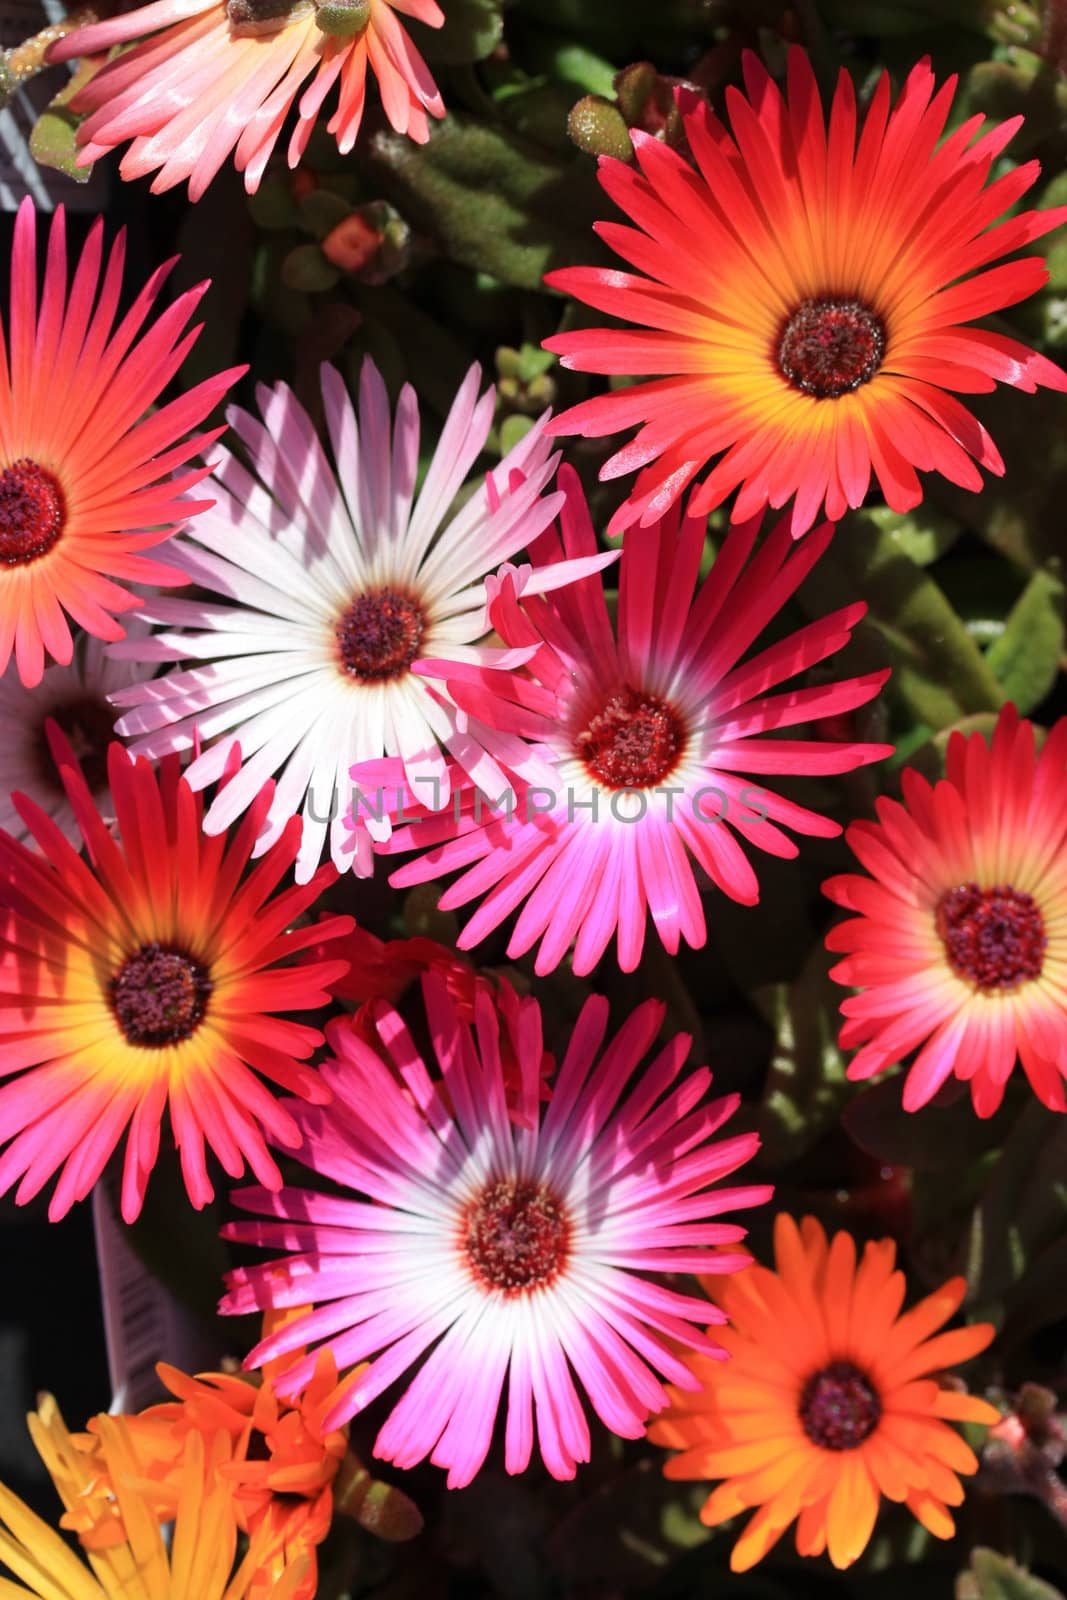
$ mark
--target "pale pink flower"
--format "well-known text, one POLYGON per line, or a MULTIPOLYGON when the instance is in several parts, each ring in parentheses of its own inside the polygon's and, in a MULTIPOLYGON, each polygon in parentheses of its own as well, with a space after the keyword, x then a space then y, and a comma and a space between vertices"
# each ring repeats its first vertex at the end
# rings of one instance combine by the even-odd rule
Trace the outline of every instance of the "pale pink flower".
MULTIPOLYGON (((215 506, 173 540, 168 553, 192 582, 226 600, 156 599, 142 613, 166 630, 116 647, 123 660, 198 663, 121 691, 112 699, 127 710, 116 728, 137 753, 154 758, 209 742, 185 774, 195 791, 219 779, 238 745, 244 766, 217 796, 204 818, 208 833, 222 832, 254 801, 267 777, 279 778, 256 855, 268 849, 293 814, 305 819, 296 876, 309 879, 327 844, 339 871, 352 866, 358 840, 346 826, 353 763, 395 754, 411 782, 448 801, 446 749, 474 780, 500 787, 507 781, 499 764, 526 755, 521 741, 482 731, 415 668, 424 655, 484 666, 511 665, 527 656, 479 644, 488 633, 484 576, 538 536, 559 508, 560 494, 542 495, 556 467, 541 419, 456 509, 454 504, 488 439, 496 400, 491 388, 479 398, 479 370, 473 367, 460 387, 418 495, 419 419, 415 393, 405 386, 393 422, 383 381, 372 361, 363 367, 358 416, 339 373, 323 367, 323 395, 336 472, 306 413, 284 385, 258 391, 263 422, 236 408, 228 414, 256 475, 220 446, 213 455, 215 506)), ((588 561, 523 575, 527 587, 562 582, 615 558, 596 554, 588 561)))
POLYGON ((126 180, 157 172, 151 190, 159 193, 189 179, 189 198, 198 200, 231 153, 250 193, 255 191, 294 102, 299 114, 288 145, 289 166, 297 166, 327 96, 336 84, 339 102, 327 125, 343 154, 353 149, 364 114, 368 69, 377 80, 384 111, 394 129, 422 144, 428 137, 427 113, 441 118, 445 109, 431 74, 396 13, 439 28, 445 15, 433 0, 229 0, 158 0, 71 33, 51 47, 49 60, 64 61, 132 43, 134 47, 106 64, 71 100, 71 109, 87 116, 78 131, 81 164, 88 164, 131 140, 119 169, 126 180))
POLYGON ((668 1403, 662 1377, 686 1390, 698 1387, 678 1347, 726 1356, 704 1327, 725 1320, 709 1302, 662 1281, 661 1274, 732 1272, 748 1264, 741 1226, 712 1218, 768 1200, 770 1186, 711 1187, 754 1155, 760 1141, 754 1132, 710 1142, 738 1105, 738 1095, 707 1101, 708 1068, 683 1071, 691 1040, 678 1034, 642 1069, 666 1010, 651 999, 638 1007, 605 1046, 608 1003, 596 995, 584 1003, 547 1107, 540 1101, 541 1009, 531 997, 502 1019, 483 990, 475 998, 475 1024, 463 1022, 441 979, 424 979, 428 1025, 441 1076, 433 1079, 398 1014, 384 1001, 376 1005, 377 1049, 340 1019, 327 1028, 337 1058, 321 1068, 334 1097, 326 1111, 291 1103, 305 1139, 299 1158, 349 1195, 294 1188, 237 1190, 237 1204, 270 1220, 232 1223, 224 1231, 232 1240, 299 1253, 231 1273, 223 1312, 314 1305, 258 1344, 245 1364, 253 1367, 292 1351, 302 1356, 278 1382, 287 1395, 312 1380, 318 1351, 329 1350, 343 1376, 322 1425, 337 1428, 420 1363, 377 1437, 375 1454, 406 1469, 427 1458, 447 1469, 450 1488, 469 1484, 487 1457, 506 1382, 505 1467, 512 1474, 526 1469, 536 1441, 549 1472, 564 1480, 590 1455, 590 1433, 579 1389, 608 1428, 627 1438, 641 1438, 648 1415, 668 1403), (502 1052, 505 1039, 521 1073, 522 1126, 509 1119, 502 1052))

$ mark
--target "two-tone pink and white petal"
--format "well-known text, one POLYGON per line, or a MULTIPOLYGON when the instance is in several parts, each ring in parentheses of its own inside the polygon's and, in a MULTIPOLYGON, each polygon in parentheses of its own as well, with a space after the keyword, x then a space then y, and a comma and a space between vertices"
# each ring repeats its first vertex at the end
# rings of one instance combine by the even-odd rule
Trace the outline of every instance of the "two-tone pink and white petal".
POLYGON ((591 1455, 582 1391, 605 1426, 627 1438, 641 1437, 648 1416, 667 1402, 663 1381, 696 1388, 680 1347, 725 1356, 704 1328, 722 1315, 661 1274, 736 1271, 750 1259, 735 1248, 746 1232, 721 1214, 768 1200, 769 1186, 715 1187, 755 1154, 756 1134, 713 1140, 737 1107, 736 1095, 708 1101, 709 1070, 685 1070, 690 1038, 677 1035, 642 1067, 663 1022, 664 1005, 646 1000, 607 1041, 608 1002, 593 996, 581 1010, 547 1107, 540 1098, 542 1026, 538 1002, 528 997, 506 1015, 479 991, 473 1027, 462 1020, 440 977, 424 979, 427 1020, 440 1073, 432 1075, 398 1014, 383 1001, 373 1008, 378 1043, 372 1048, 342 1019, 327 1030, 337 1058, 321 1068, 334 1096, 327 1113, 293 1104, 305 1140, 300 1159, 342 1192, 298 1188, 237 1190, 236 1202, 259 1219, 228 1224, 227 1238, 292 1254, 231 1273, 223 1312, 312 1305, 253 1350, 248 1366, 309 1347, 282 1381, 295 1394, 311 1380, 319 1350, 331 1350, 342 1377, 323 1424, 339 1427, 402 1377, 411 1379, 378 1434, 374 1452, 402 1468, 429 1459, 447 1470, 450 1488, 469 1484, 487 1458, 497 1416, 505 1412, 504 1459, 508 1473, 525 1471, 536 1443, 549 1472, 562 1480, 591 1455), (508 1113, 501 1049, 505 1039, 521 1080, 518 1124, 508 1113))
MULTIPOLYGON (((157 599, 144 612, 162 631, 118 647, 123 660, 196 663, 121 691, 113 698, 125 712, 116 728, 136 752, 155 757, 201 745, 186 774, 198 791, 219 778, 239 745, 243 765, 205 814, 206 830, 219 833, 249 806, 268 777, 277 776, 277 787, 257 853, 267 849, 295 813, 304 817, 297 878, 305 882, 327 848, 340 871, 354 865, 357 844, 343 820, 351 805, 353 763, 394 755, 426 804, 439 808, 450 800, 450 754, 463 773, 498 790, 506 786, 505 766, 526 754, 521 742, 481 728, 435 683, 413 670, 426 655, 490 669, 524 657, 489 646, 484 577, 534 541, 557 511, 562 496, 545 492, 556 467, 541 419, 483 480, 470 485, 471 474, 486 445, 496 402, 492 388, 479 395, 479 369, 472 368, 459 390, 418 494, 420 423, 414 390, 404 387, 393 419, 381 374, 369 359, 364 365, 357 412, 337 371, 326 365, 321 373, 332 464, 305 410, 283 384, 257 391, 262 420, 235 408, 229 418, 254 470, 220 447, 213 457, 216 507, 173 542, 174 559, 192 581, 219 600, 157 599)), ((595 554, 594 567, 615 559, 595 554)))

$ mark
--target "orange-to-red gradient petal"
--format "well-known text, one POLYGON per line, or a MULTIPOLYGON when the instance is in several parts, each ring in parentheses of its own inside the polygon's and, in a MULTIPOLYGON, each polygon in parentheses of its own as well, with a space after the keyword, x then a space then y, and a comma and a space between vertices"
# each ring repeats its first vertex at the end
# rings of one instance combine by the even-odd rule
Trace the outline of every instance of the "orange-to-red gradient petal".
POLYGON ((290 1147, 300 1142, 296 1124, 267 1083, 319 1104, 330 1098, 317 1073, 304 1063, 323 1037, 317 1029, 277 1013, 308 1010, 329 1002, 329 986, 348 970, 345 960, 317 959, 312 947, 351 931, 352 917, 336 916, 293 927, 337 873, 326 865, 307 883, 273 893, 296 859, 301 822, 294 818, 275 845, 244 875, 272 795, 269 783, 230 837, 202 833, 203 801, 181 776, 178 757, 165 759, 158 772, 114 743, 109 750, 109 782, 116 818, 114 834, 98 813, 68 745, 53 727, 53 750, 89 856, 84 860, 45 812, 21 795, 14 800, 38 848, 33 851, 0 831, 0 1080, 0 1194, 17 1184, 16 1202, 27 1202, 59 1173, 48 1214, 54 1221, 88 1194, 126 1133, 121 1208, 127 1222, 138 1216, 159 1147, 163 1114, 167 1110, 189 1197, 198 1209, 214 1196, 206 1155, 211 1150, 231 1177, 241 1176, 247 1165, 268 1188, 282 1183, 267 1140, 290 1147))
POLYGON ((214 502, 185 498, 210 471, 205 465, 181 468, 221 434, 222 428, 192 435, 245 368, 226 370, 152 411, 161 394, 177 374, 201 329, 186 327, 208 283, 184 292, 151 323, 147 319, 174 261, 154 272, 124 316, 117 320, 126 248, 121 232, 103 262, 103 225, 94 223, 69 283, 63 207, 57 209, 49 229, 43 286, 38 300, 36 222, 33 202, 27 198, 18 209, 12 247, 10 309, 6 331, 0 328, 0 673, 14 656, 23 683, 39 684, 47 655, 67 665, 73 650, 70 620, 96 637, 116 641, 125 635, 115 616, 139 603, 127 583, 165 585, 187 582, 184 574, 142 553, 166 539, 177 524, 214 502))
POLYGON ((860 121, 851 77, 840 73, 827 124, 808 56, 796 47, 790 54, 785 96, 751 52, 744 57, 745 92, 727 90, 729 130, 691 90, 677 94, 692 162, 645 133, 633 132, 636 167, 603 157, 599 181, 630 223, 602 222, 595 231, 634 271, 573 267, 547 274, 546 283, 635 326, 576 330, 544 341, 570 369, 649 380, 583 401, 553 420, 552 432, 600 437, 636 427, 639 431, 601 469, 604 480, 638 473, 608 532, 652 524, 712 462, 689 508, 701 515, 735 494, 735 521, 790 503, 793 534, 804 534, 823 509, 831 521, 861 504, 874 478, 892 509, 904 512, 923 498, 918 472, 936 471, 970 490, 981 488, 980 466, 999 474, 1004 466, 989 435, 953 394, 990 391, 998 380, 1032 393, 1039 385, 1067 390, 1067 373, 1011 338, 963 325, 1028 297, 1047 280, 1045 262, 1038 255, 1000 261, 1067 219, 1067 208, 1022 212, 996 223, 1036 181, 1038 165, 1030 161, 987 183, 992 164, 1021 123, 1017 117, 978 136, 982 118, 970 118, 942 140, 956 79, 937 88, 928 60, 913 68, 893 109, 884 75, 860 121))

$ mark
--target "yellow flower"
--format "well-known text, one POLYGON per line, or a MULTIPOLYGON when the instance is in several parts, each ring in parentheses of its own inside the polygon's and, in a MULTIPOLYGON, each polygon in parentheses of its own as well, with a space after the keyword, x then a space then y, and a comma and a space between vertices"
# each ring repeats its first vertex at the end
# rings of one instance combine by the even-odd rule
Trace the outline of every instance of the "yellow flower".
MULTIPOLYGON (((138 1472, 125 1418, 104 1416, 98 1419, 98 1451, 89 1455, 68 1432, 53 1397, 45 1395, 30 1422, 30 1431, 77 1531, 86 1530, 88 1569, 57 1532, 0 1484, 0 1566, 14 1574, 14 1582, 0 1576, 0 1600, 211 1600, 244 1600, 267 1555, 266 1541, 253 1537, 238 1571, 231 1578, 237 1538, 231 1485, 223 1470, 233 1455, 233 1439, 222 1429, 209 1440, 196 1432, 189 1435, 169 1555, 138 1472)), ((264 1600, 293 1600, 307 1573, 302 1560, 287 1568, 264 1600)))

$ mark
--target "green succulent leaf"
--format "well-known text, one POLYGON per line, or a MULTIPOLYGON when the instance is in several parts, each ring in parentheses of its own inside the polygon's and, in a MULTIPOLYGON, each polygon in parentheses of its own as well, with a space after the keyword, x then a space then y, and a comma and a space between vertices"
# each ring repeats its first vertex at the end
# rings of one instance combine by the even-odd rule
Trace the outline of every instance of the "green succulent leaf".
POLYGON ((1035 572, 1007 618, 1003 630, 986 651, 986 662, 996 676, 1007 698, 1014 702, 1024 716, 1043 700, 1053 686, 1065 648, 1064 585, 1057 569, 1051 567, 1035 572))
POLYGON ((82 62, 61 93, 57 94, 37 119, 29 139, 30 154, 40 166, 57 170, 81 185, 89 181, 93 169, 92 164, 77 166, 78 149, 76 142, 77 131, 83 118, 69 109, 69 101, 96 74, 96 63, 82 62))
POLYGON ((523 288, 540 288, 543 274, 552 267, 592 260, 599 252, 590 227, 600 208, 599 190, 589 165, 576 156, 573 161, 555 158, 542 147, 505 128, 480 121, 464 113, 452 113, 433 129, 425 147, 395 134, 380 132, 371 140, 366 159, 383 192, 415 227, 430 235, 445 256, 476 271, 485 271, 501 282, 523 288))
POLYGON ((845 991, 828 977, 828 969, 835 959, 819 944, 815 946, 797 980, 756 992, 754 998, 775 1032, 775 1042, 761 1107, 761 1163, 777 1167, 803 1154, 835 1120, 847 1100, 859 1091, 846 1077, 846 1059, 835 1041, 841 1019, 837 1008, 845 991))
POLYGON ((844 606, 862 595, 869 602, 868 623, 882 636, 893 671, 891 693, 904 707, 909 727, 921 724, 940 730, 974 713, 997 710, 1007 697, 979 647, 932 574, 917 563, 904 547, 907 538, 896 524, 877 531, 869 519, 846 519, 819 568, 819 586, 812 585, 812 599, 819 602, 815 614, 823 614, 827 603, 844 606))
POLYGON ((465 65, 484 59, 498 46, 503 35, 503 20, 500 0, 446 0, 444 25, 435 30, 412 20, 404 19, 422 54, 430 65, 465 65))
POLYGON ((956 1587, 956 1600, 1064 1600, 1063 1592, 1031 1574, 1006 1557, 991 1549, 979 1547, 972 1552, 970 1568, 959 1576, 956 1587))
POLYGON ((1047 1108, 1033 1099, 1025 1105, 990 1172, 982 1198, 974 1209, 964 1247, 962 1268, 968 1280, 970 1304, 980 1306, 1009 1302, 1014 1290, 1028 1274, 1043 1251, 1062 1237, 1067 1219, 1067 1119, 1051 1116, 1047 1108))

